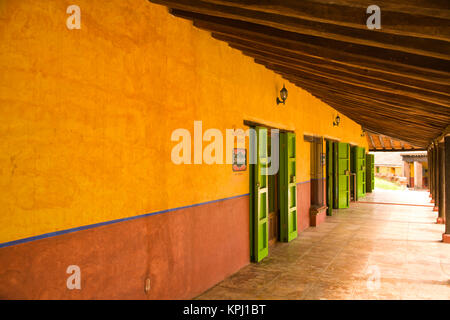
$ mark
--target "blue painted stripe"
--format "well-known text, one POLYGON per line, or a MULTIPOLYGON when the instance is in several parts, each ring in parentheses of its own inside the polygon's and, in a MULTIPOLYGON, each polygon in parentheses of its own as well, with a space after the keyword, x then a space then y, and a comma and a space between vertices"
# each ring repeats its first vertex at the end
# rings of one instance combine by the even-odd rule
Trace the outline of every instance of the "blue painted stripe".
MULTIPOLYGON (((7 242, 0 243, 0 248, 8 247, 33 241, 52 237, 75 232, 94 228, 112 224, 146 217, 155 215, 160 214, 172 212, 178 210, 190 208, 214 203, 222 201, 229 200, 250 195, 248 192, 247 194, 239 195, 226 198, 209 201, 196 204, 173 208, 155 212, 134 216, 107 221, 63 230, 47 233, 40 235, 25 238, 7 242)), ((302 182, 297 183, 297 185, 309 182, 311 180, 307 180, 302 182)))
POLYGON ((324 178, 312 178, 312 179, 296 183, 298 184, 296 185, 298 185, 310 182, 313 180, 326 180, 326 177, 322 177, 324 178))
POLYGON ((250 193, 244 194, 221 199, 214 200, 191 205, 168 209, 160 211, 124 218, 112 220, 104 222, 87 225, 64 230, 47 233, 41 235, 29 237, 8 242, 0 243, 0 248, 8 247, 33 241, 52 237, 75 232, 94 228, 98 227, 117 223, 151 216, 159 214, 167 213, 179 210, 200 206, 214 203, 222 201, 229 200, 242 197, 250 195, 248 194, 250 193))

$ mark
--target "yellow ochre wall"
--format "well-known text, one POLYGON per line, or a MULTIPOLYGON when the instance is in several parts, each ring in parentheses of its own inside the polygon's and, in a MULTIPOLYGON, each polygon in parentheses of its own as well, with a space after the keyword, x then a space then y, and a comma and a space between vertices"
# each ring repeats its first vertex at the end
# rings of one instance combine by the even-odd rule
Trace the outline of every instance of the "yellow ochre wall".
POLYGON ((194 28, 190 22, 169 15, 167 9, 144 0, 121 0, 105 1, 77 0, 76 4, 81 8, 81 30, 69 30, 66 26, 66 9, 73 1, 2 0, 0 4, 0 209, 0 243, 71 228, 249 193, 248 172, 233 173, 230 165, 176 165, 171 162, 171 150, 176 143, 170 140, 172 130, 185 128, 193 132, 193 120, 203 120, 203 129, 218 128, 225 134, 225 128, 246 128, 243 124, 244 118, 297 132, 297 182, 309 180, 309 144, 303 141, 303 133, 324 135, 367 147, 359 125, 342 115, 340 127, 333 127, 332 123, 337 112, 305 91, 296 87, 239 52, 212 38, 208 32, 194 28), (275 99, 284 83, 290 92, 286 106, 276 106, 275 99))
POLYGON ((403 176, 403 168, 401 167, 380 166, 379 166, 377 167, 380 168, 379 173, 384 174, 388 174, 386 175, 392 174, 398 176, 403 176))

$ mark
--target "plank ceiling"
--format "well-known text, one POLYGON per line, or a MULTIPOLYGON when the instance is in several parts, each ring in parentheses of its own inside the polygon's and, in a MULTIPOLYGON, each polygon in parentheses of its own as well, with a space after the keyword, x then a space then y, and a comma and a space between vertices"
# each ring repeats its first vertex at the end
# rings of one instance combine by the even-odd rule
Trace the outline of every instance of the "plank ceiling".
POLYGON ((175 1, 151 0, 151 2, 167 6, 173 15, 191 20, 196 27, 209 31, 214 38, 226 42, 232 47, 253 58, 256 62, 281 75, 288 81, 304 89, 360 124, 366 129, 386 135, 422 148, 427 147, 431 141, 441 135, 450 123, 450 0, 361 0, 301 0, 203 0, 181 0, 175 1), (375 3, 381 8, 381 30, 370 30, 366 27, 367 7, 375 3))

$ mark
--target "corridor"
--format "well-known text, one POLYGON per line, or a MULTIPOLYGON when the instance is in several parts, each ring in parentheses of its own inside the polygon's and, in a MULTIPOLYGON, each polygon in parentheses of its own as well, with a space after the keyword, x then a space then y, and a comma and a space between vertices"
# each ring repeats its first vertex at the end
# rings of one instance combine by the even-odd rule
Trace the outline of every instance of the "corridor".
POLYGON ((269 256, 258 264, 252 263, 243 268, 238 272, 202 294, 196 299, 450 299, 450 246, 441 242, 444 225, 436 224, 437 213, 433 212, 427 192, 413 191, 389 191, 377 189, 358 203, 352 203, 349 209, 335 210, 333 215, 317 228, 311 227, 299 234, 298 238, 289 243, 277 243, 270 251, 269 256))

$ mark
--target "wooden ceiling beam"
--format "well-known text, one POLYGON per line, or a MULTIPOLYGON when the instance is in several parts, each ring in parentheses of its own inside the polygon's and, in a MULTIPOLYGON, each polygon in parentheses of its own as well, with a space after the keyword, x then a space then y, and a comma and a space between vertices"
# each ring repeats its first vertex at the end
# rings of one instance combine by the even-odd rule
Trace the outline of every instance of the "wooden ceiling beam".
POLYGON ((263 60, 255 59, 256 62, 271 67, 271 69, 280 71, 284 73, 293 75, 302 79, 310 81, 328 88, 329 87, 337 89, 335 90, 352 92, 368 98, 372 98, 389 103, 395 103, 395 105, 416 110, 420 110, 426 112, 432 111, 435 117, 442 115, 448 119, 450 116, 450 108, 442 105, 419 100, 408 96, 390 93, 382 90, 367 88, 355 83, 350 83, 341 79, 331 79, 321 75, 308 73, 301 70, 283 66, 278 63, 261 62, 263 60))
POLYGON ((230 47, 240 50, 244 54, 256 59, 270 63, 275 63, 284 66, 312 74, 315 74, 340 81, 341 79, 352 84, 395 94, 404 95, 427 102, 439 104, 450 108, 450 95, 427 91, 419 88, 408 86, 377 78, 369 77, 355 73, 336 69, 325 66, 308 63, 298 59, 287 57, 283 57, 272 53, 262 52, 230 43, 230 47))
MULTIPOLYGON (((205 2, 238 7, 252 10, 289 16, 309 20, 362 29, 366 29, 366 21, 369 15, 365 14, 368 6, 374 4, 370 1, 366 0, 362 1, 347 1, 337 0, 330 3, 329 1, 307 0, 268 0, 264 1, 244 0, 205 0, 205 2)), ((429 38, 433 39, 446 40, 450 40, 450 31, 448 27, 448 21, 450 14, 448 4, 445 0, 437 1, 432 1, 433 5, 430 5, 430 1, 425 1, 412 6, 410 1, 401 0, 393 1, 381 0, 376 3, 381 9, 382 15, 382 32, 390 34, 429 38)))
POLYGON ((341 93, 331 92, 322 88, 318 87, 294 78, 289 78, 293 83, 316 95, 320 94, 321 97, 325 97, 329 100, 341 101, 342 102, 355 107, 349 114, 350 118, 360 113, 365 113, 375 118, 373 119, 380 118, 393 119, 407 123, 416 127, 423 127, 423 130, 433 134, 441 131, 441 126, 436 124, 436 120, 431 117, 426 121, 421 117, 414 115, 407 117, 404 115, 398 115, 386 109, 382 110, 380 104, 376 102, 368 100, 364 101, 359 97, 351 94, 345 95, 341 93))
POLYGON ((390 50, 351 44, 340 41, 309 36, 245 22, 199 14, 180 10, 172 9, 171 13, 179 17, 193 20, 195 26, 209 31, 238 37, 244 39, 250 39, 277 47, 281 47, 294 52, 303 52, 333 60, 337 60, 366 67, 402 73, 406 76, 418 76, 438 82, 446 85, 450 84, 450 61, 441 59, 427 57, 390 50))
POLYGON ((367 93, 373 92, 374 94, 391 95, 390 101, 400 101, 414 107, 413 101, 420 103, 428 111, 431 107, 429 103, 441 106, 444 113, 450 113, 450 97, 445 95, 439 94, 427 93, 419 89, 412 89, 408 87, 397 84, 392 84, 380 79, 372 79, 362 76, 335 70, 331 70, 318 66, 311 67, 301 62, 297 62, 288 58, 279 59, 269 54, 261 54, 246 50, 243 53, 254 58, 256 62, 262 61, 266 64, 277 65, 283 68, 289 68, 293 72, 305 75, 306 74, 317 79, 322 79, 329 82, 334 81, 346 85, 355 86, 361 89, 370 89, 367 93), (392 97, 398 97, 393 100, 392 97))
POLYGON ((311 84, 306 82, 301 83, 298 78, 293 79, 292 75, 287 74, 283 74, 276 70, 273 71, 281 74, 287 79, 291 81, 298 86, 306 89, 331 106, 357 122, 363 124, 371 125, 372 129, 376 121, 376 130, 388 133, 396 138, 409 141, 413 144, 418 145, 425 148, 433 138, 440 133, 440 127, 448 122, 448 117, 444 119, 439 126, 434 125, 438 122, 435 114, 432 111, 424 116, 419 117, 412 111, 411 116, 407 121, 404 117, 398 117, 395 112, 392 112, 392 108, 399 107, 396 105, 391 105, 386 114, 380 121, 373 120, 380 117, 380 103, 374 99, 369 99, 359 96, 355 96, 351 104, 347 101, 336 103, 336 99, 342 95, 342 92, 337 91, 332 87, 326 88, 320 87, 328 97, 324 97, 324 93, 319 94, 310 88, 311 84), (364 108, 363 99, 377 103, 367 107, 366 114, 370 114, 370 116, 364 116, 360 114, 364 108), (424 123, 425 116, 430 121, 428 124, 424 123), (400 133, 398 129, 398 125, 403 126, 400 133))
POLYGON ((365 127, 375 131, 388 133, 393 137, 424 147, 427 146, 439 130, 435 129, 433 130, 415 125, 410 122, 403 119, 387 118, 380 117, 378 114, 372 115, 365 113, 354 113, 357 106, 361 106, 361 103, 353 103, 347 100, 341 100, 333 96, 328 98, 325 93, 312 90, 312 94, 316 96, 343 114, 351 118, 365 127), (397 130, 400 125, 403 130, 397 130))
MULTIPOLYGON (((361 114, 354 116, 357 122, 365 126, 374 130, 380 131, 380 129, 387 134, 393 136, 398 139, 409 141, 413 144, 423 146, 427 146, 432 137, 425 135, 429 132, 425 131, 417 131, 414 127, 410 127, 401 123, 397 121, 393 120, 374 121, 373 118, 364 114, 361 114), (398 125, 402 125, 402 130, 398 130, 398 125)), ((337 110, 341 113, 349 117, 348 112, 352 107, 345 106, 341 103, 334 101, 328 101, 326 98, 322 98, 331 106, 337 110)))
POLYGON ((449 97, 450 95, 450 85, 446 85, 424 80, 420 80, 410 77, 406 77, 388 72, 373 70, 357 66, 353 66, 336 61, 331 61, 320 57, 316 57, 302 53, 288 51, 281 48, 277 48, 254 42, 220 34, 212 33, 213 37, 219 40, 227 42, 233 48, 240 50, 252 51, 261 54, 268 54, 282 58, 289 58, 313 66, 319 66, 333 70, 341 71, 364 76, 371 79, 382 79, 391 83, 403 85, 415 89, 423 90, 424 94, 429 93, 433 93, 449 97))
POLYGON ((441 132, 442 128, 446 121, 441 120, 437 121, 432 119, 432 116, 429 116, 425 119, 416 115, 409 115, 398 112, 388 111, 385 108, 381 110, 380 104, 375 101, 363 100, 356 95, 331 92, 318 87, 312 88, 310 83, 303 82, 296 80, 292 80, 293 83, 301 87, 312 94, 317 96, 317 93, 321 93, 329 99, 333 99, 341 101, 346 101, 352 104, 355 108, 349 115, 353 120, 353 117, 361 113, 367 114, 377 119, 396 119, 417 127, 422 127, 432 133, 441 132))
POLYGON ((430 120, 425 121, 425 120, 413 115, 408 117, 404 115, 399 115, 391 111, 387 111, 381 110, 380 105, 375 102, 363 101, 357 96, 339 94, 335 93, 330 93, 320 88, 312 88, 306 83, 297 82, 298 85, 310 90, 315 94, 320 93, 322 97, 325 97, 329 100, 335 100, 350 104, 354 109, 348 113, 351 118, 361 113, 369 115, 375 119, 394 119, 403 122, 403 124, 408 124, 417 127, 421 127, 431 134, 440 132, 441 128, 434 121, 430 120), (377 109, 377 113, 373 111, 377 109))
POLYGON ((177 9, 201 14, 243 21, 271 27, 286 31, 330 39, 343 41, 351 43, 389 49, 418 54, 431 57, 446 59, 450 59, 450 42, 440 40, 391 34, 383 32, 374 32, 366 28, 364 29, 337 25, 331 22, 327 23, 278 14, 226 5, 211 3, 206 1, 192 0, 150 0, 151 2, 165 5, 173 9, 177 9))
MULTIPOLYGON (((401 112, 414 116, 420 116, 427 117, 435 123, 440 120, 442 120, 442 125, 446 125, 450 120, 450 108, 428 104, 418 105, 406 104, 409 100, 405 97, 396 97, 392 95, 377 94, 366 89, 362 89, 356 86, 346 84, 342 84, 337 81, 330 81, 329 79, 314 76, 270 63, 266 63, 256 59, 256 62, 264 65, 270 69, 285 76, 291 76, 300 81, 306 82, 329 91, 339 94, 343 93, 360 98, 370 99, 390 106, 389 110, 397 109, 401 112)), ((375 108, 374 113, 378 111, 375 108)))
MULTIPOLYGON (((425 147, 429 144, 429 141, 425 141, 421 138, 416 139, 412 138, 411 137, 411 130, 404 130, 400 131, 397 129, 392 129, 392 126, 386 127, 388 126, 381 126, 370 121, 370 117, 364 116, 360 116, 359 123, 363 124, 369 128, 378 131, 380 130, 380 128, 387 134, 397 139, 408 140, 411 144, 426 148, 425 147)), ((384 149, 383 145, 382 146, 384 149)))

